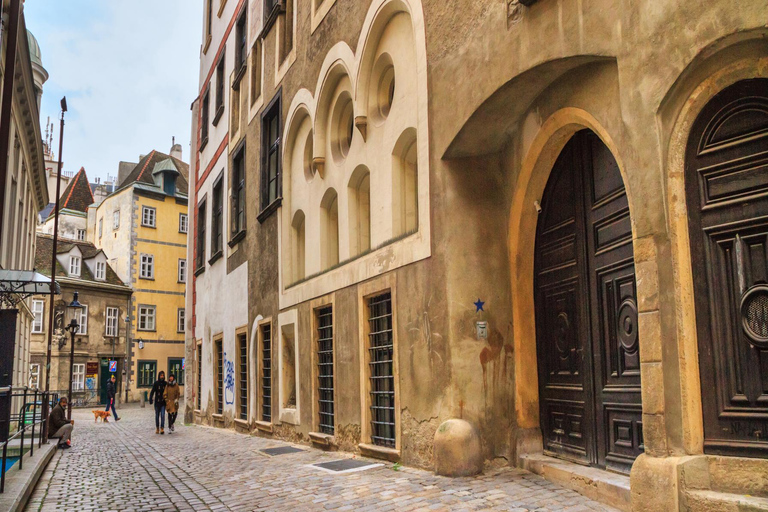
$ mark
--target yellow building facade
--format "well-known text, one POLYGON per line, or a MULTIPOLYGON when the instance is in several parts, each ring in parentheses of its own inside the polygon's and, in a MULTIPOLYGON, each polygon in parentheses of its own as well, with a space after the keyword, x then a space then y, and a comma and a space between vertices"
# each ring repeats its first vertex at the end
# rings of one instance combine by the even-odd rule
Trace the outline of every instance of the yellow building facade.
POLYGON ((127 376, 129 401, 140 400, 144 392, 148 392, 160 371, 174 375, 180 384, 184 385, 184 344, 185 310, 184 299, 187 277, 186 240, 188 228, 187 211, 187 183, 188 165, 180 160, 180 148, 176 145, 169 155, 154 151, 143 157, 119 184, 117 190, 89 212, 88 235, 97 247, 104 249, 117 273, 134 290, 130 316, 122 319, 129 333, 127 353, 127 376))

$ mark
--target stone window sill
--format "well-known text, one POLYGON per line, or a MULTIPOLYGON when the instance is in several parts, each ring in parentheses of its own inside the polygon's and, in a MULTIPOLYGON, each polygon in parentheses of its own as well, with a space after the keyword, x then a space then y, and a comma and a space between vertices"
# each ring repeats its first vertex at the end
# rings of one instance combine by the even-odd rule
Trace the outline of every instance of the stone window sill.
POLYGON ((395 449, 387 448, 371 444, 361 443, 357 446, 361 451, 362 455, 374 458, 383 459, 392 462, 397 462, 400 458, 400 451, 395 449))
POLYGON ((330 447, 335 445, 335 437, 331 435, 323 433, 317 432, 310 432, 308 435, 313 443, 325 447, 330 447))
POLYGON ((272 423, 263 421, 256 421, 255 420, 254 425, 258 430, 269 433, 273 433, 273 427, 272 423))

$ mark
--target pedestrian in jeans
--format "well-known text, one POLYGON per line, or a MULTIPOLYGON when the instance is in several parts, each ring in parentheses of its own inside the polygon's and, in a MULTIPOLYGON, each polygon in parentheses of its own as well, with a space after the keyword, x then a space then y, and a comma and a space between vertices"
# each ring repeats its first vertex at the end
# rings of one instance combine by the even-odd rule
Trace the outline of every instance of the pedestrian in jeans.
POLYGON ((178 403, 180 395, 180 389, 176 382, 174 374, 169 374, 168 383, 165 388, 164 395, 168 417, 169 434, 174 432, 174 424, 176 420, 178 412, 178 403))
POLYGON ((166 406, 164 395, 166 386, 165 375, 163 371, 160 371, 157 379, 152 388, 149 398, 150 405, 152 405, 154 400, 154 404, 156 428, 156 434, 164 434, 166 406))
POLYGON ((57 405, 52 410, 48 418, 49 428, 49 438, 59 438, 58 447, 63 449, 67 449, 71 447, 71 443, 70 439, 74 424, 74 420, 70 421, 66 419, 66 414, 64 410, 67 406, 67 397, 62 397, 57 405))
POLYGON ((117 414, 115 408, 116 386, 116 378, 114 374, 113 374, 107 383, 107 387, 106 391, 107 395, 107 402, 105 411, 109 411, 111 407, 111 409, 115 419, 115 421, 119 421, 120 419, 117 414))

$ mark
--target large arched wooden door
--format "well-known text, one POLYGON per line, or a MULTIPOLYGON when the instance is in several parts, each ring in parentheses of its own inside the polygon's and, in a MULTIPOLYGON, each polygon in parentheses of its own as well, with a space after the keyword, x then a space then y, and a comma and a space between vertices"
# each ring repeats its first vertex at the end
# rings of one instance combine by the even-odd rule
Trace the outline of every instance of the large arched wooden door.
POLYGON ((562 151, 553 169, 543 196, 537 228, 535 254, 535 294, 541 425, 545 450, 556 455, 600 467, 629 472, 633 460, 643 451, 640 386, 640 364, 637 323, 638 319, 630 214, 624 184, 616 161, 609 150, 593 132, 584 130, 575 134, 562 151))
POLYGON ((700 113, 692 128, 686 152, 686 191, 694 289, 706 453, 768 457, 768 78, 739 81, 716 95, 700 113))

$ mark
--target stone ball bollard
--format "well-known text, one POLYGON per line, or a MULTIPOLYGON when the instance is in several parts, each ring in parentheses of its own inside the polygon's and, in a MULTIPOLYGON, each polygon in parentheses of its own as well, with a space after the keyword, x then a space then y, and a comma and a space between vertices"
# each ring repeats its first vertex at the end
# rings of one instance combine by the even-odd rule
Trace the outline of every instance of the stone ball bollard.
POLYGON ((435 432, 433 451, 435 463, 435 471, 438 475, 455 477, 476 475, 483 471, 483 461, 480 438, 475 428, 467 421, 460 419, 449 419, 442 423, 435 432))

